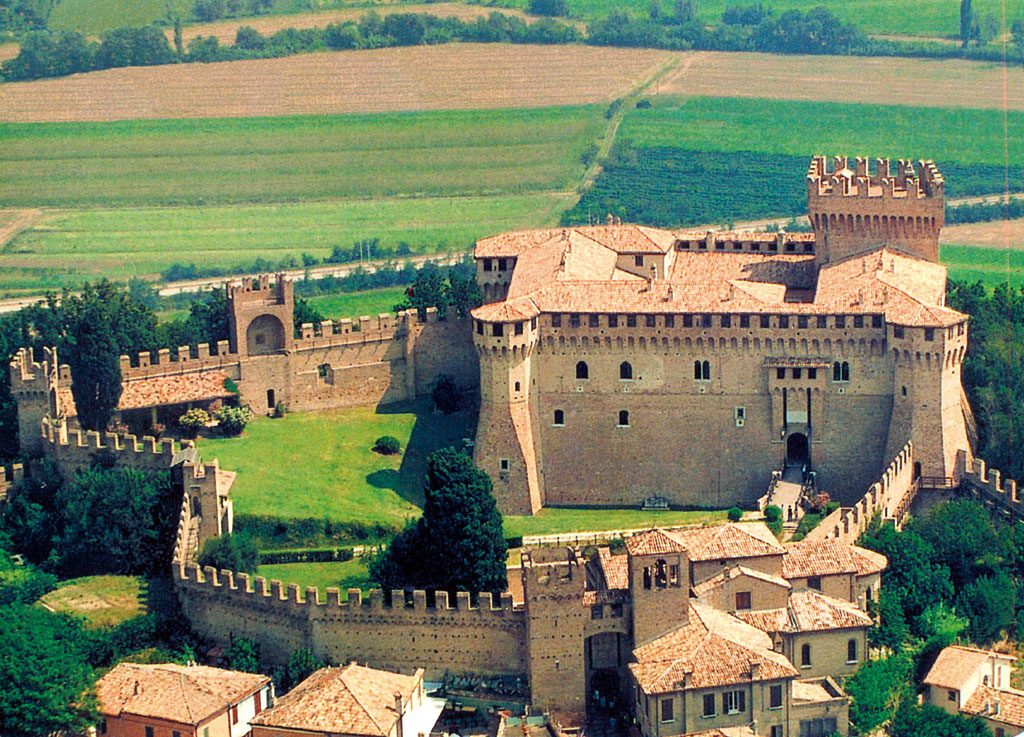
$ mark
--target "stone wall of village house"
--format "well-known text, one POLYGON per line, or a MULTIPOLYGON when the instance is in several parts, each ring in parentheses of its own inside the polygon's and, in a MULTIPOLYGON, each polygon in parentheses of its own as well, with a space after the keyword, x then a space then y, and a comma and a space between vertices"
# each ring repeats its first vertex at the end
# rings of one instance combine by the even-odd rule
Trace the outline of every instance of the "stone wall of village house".
POLYGON ((735 612, 740 608, 737 594, 742 593, 747 594, 749 601, 743 608, 756 611, 761 610, 785 608, 788 603, 790 587, 738 572, 731 572, 730 577, 700 598, 718 610, 730 612, 735 612))
MULTIPOLYGON (((649 737, 664 737, 715 728, 749 725, 754 721, 757 725, 759 734, 770 735, 772 724, 788 727, 790 719, 791 700, 791 679, 749 681, 724 687, 684 690, 645 697, 638 688, 634 690, 639 696, 635 711, 640 723, 642 734, 649 737), (744 711, 733 714, 723 713, 723 694, 733 691, 744 691, 744 711), (782 686, 782 707, 770 708, 770 690, 772 686, 782 686), (712 695, 715 700, 715 715, 704 717, 703 700, 705 695, 712 695), (663 720, 663 701, 671 701, 671 720, 663 720)), ((795 737, 800 734, 798 730, 784 732, 795 737)))
POLYGON ((858 628, 843 630, 809 631, 783 636, 783 653, 800 672, 799 678, 804 679, 830 676, 836 678, 840 676, 853 674, 864 660, 867 652, 866 626, 858 628), (805 664, 802 657, 804 644, 809 647, 810 663, 805 664), (856 644, 853 660, 849 656, 849 640, 854 640, 856 644))

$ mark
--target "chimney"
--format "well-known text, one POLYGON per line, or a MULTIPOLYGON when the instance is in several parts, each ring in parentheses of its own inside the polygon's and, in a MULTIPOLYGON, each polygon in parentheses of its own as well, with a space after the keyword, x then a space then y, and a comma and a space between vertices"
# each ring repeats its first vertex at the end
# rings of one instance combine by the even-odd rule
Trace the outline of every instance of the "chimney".
POLYGON ((403 714, 403 703, 402 694, 396 691, 394 694, 394 699, 395 707, 398 717, 396 724, 396 737, 404 737, 404 729, 402 720, 403 714))
POLYGON ((752 681, 759 679, 760 671, 760 662, 752 662, 750 665, 750 675, 752 681))
POLYGON ((689 688, 692 678, 693 672, 689 669, 684 671, 683 677, 682 686, 685 689, 689 688))
POLYGON ((669 285, 667 291, 666 301, 672 301, 674 298, 674 289, 672 285, 669 285))
POLYGON ((614 224, 615 220, 614 216, 609 212, 606 217, 606 225, 610 226, 614 224))

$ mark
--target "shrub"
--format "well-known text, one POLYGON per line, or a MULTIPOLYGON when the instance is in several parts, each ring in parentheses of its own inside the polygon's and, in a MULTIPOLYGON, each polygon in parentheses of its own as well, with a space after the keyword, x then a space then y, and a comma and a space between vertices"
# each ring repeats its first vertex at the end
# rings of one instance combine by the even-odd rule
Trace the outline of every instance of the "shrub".
POLYGON ((437 379, 432 390, 432 397, 436 408, 440 410, 446 415, 454 413, 458 408, 458 392, 452 376, 445 374, 440 374, 437 379))
POLYGON ((204 410, 200 408, 193 408, 188 410, 178 418, 178 425, 187 436, 191 437, 195 437, 198 432, 210 422, 210 415, 204 410))
POLYGON ((727 517, 730 522, 737 522, 741 520, 743 516, 743 510, 738 507, 734 507, 729 509, 727 513, 727 517))
POLYGON ((252 411, 246 406, 244 407, 224 407, 216 413, 216 419, 218 420, 220 429, 223 434, 227 436, 237 436, 243 431, 247 423, 252 419, 253 415, 252 411))
POLYGON ((768 505, 764 510, 764 514, 766 521, 770 522, 775 521, 782 521, 782 511, 780 507, 776 505, 768 505))
POLYGON ((272 417, 277 419, 282 418, 289 412, 287 405, 283 402, 277 402, 272 413, 272 417))
POLYGON ((224 535, 206 540, 196 560, 201 567, 211 566, 218 570, 229 570, 239 572, 254 573, 259 563, 259 552, 249 535, 228 533, 224 535))
POLYGON ((392 436, 387 435, 377 438, 373 447, 373 451, 385 455, 393 455, 399 452, 401 447, 400 441, 396 438, 392 436))

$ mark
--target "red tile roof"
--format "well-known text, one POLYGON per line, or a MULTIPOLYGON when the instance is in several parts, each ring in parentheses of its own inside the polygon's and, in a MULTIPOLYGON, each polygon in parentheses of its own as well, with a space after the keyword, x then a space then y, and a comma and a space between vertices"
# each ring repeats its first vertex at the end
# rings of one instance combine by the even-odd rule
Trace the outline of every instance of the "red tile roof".
POLYGON ((763 523, 726 524, 703 528, 695 528, 671 531, 670 535, 685 547, 691 561, 704 561, 756 557, 771 555, 782 555, 785 550, 768 528, 763 523))
POLYGON ((631 555, 646 555, 677 554, 685 551, 684 546, 665 531, 658 529, 653 529, 633 535, 626 540, 627 549, 631 555))
POLYGON ((884 555, 858 546, 852 545, 850 549, 857 567, 857 575, 862 576, 871 575, 882 571, 888 566, 888 560, 884 555))
POLYGON ((604 575, 606 584, 609 589, 629 589, 628 558, 625 554, 612 555, 608 547, 602 547, 598 549, 599 559, 604 575))
POLYGON ((783 560, 783 576, 788 579, 847 574, 856 574, 858 567, 850 545, 835 539, 831 538, 815 541, 804 541, 785 544, 786 554, 783 560))
POLYGON ((1018 691, 998 689, 982 684, 978 686, 962 708, 963 712, 1010 725, 1019 729, 1024 728, 1024 693, 1018 691))
POLYGON ((193 373, 138 378, 125 381, 123 391, 117 408, 123 410, 202 401, 229 397, 233 394, 224 388, 224 383, 227 376, 223 371, 216 370, 193 373))
POLYGON ((748 624, 768 633, 785 632, 807 632, 869 627, 873 624, 872 619, 853 604, 809 590, 790 593, 788 607, 757 612, 751 611, 736 612, 736 616, 748 624))
POLYGON ((949 646, 942 650, 923 681, 927 684, 950 689, 961 689, 977 670, 985 665, 990 658, 1012 659, 1011 656, 981 649, 959 646, 949 646))

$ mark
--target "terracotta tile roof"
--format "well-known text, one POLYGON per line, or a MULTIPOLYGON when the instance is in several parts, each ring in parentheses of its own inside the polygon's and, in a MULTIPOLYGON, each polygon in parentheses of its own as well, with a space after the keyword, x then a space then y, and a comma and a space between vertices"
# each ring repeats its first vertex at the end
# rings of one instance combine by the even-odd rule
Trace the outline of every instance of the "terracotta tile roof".
POLYGON ((1018 691, 998 689, 982 684, 978 687, 961 709, 963 712, 1011 725, 1019 729, 1024 728, 1024 693, 1018 691))
POLYGON ((480 320, 505 323, 519 322, 531 319, 540 314, 532 300, 528 298, 524 298, 516 300, 491 303, 483 305, 472 310, 473 317, 480 320))
POLYGON ((402 693, 403 703, 408 702, 422 676, 407 676, 357 665, 353 663, 345 666, 320 669, 296 686, 292 691, 278 699, 276 704, 253 718, 250 723, 271 727, 301 729, 306 731, 387 737, 399 716, 395 709, 394 693, 402 693))
POLYGON ((783 576, 788 579, 845 574, 854 574, 859 570, 850 545, 832 538, 817 541, 804 541, 785 544, 786 554, 783 560, 783 576))
POLYGON ((754 557, 783 554, 785 550, 768 528, 763 523, 726 524, 703 528, 695 528, 671 531, 667 533, 686 548, 690 561, 703 561, 754 557))
POLYGON ((786 632, 794 633, 868 627, 874 622, 868 616, 853 604, 821 594, 815 591, 805 590, 791 593, 787 607, 773 610, 736 612, 736 616, 746 623, 767 633, 786 632))
POLYGON ((233 394, 224 388, 224 382, 227 377, 223 371, 216 370, 166 376, 145 377, 126 381, 117 409, 125 410, 216 399, 229 397, 233 394))
POLYGON ((684 735, 677 735, 673 737, 759 737, 750 726, 744 725, 742 726, 714 728, 697 732, 689 732, 684 735))
POLYGON ((685 551, 684 546, 667 532, 659 529, 653 529, 633 535, 626 540, 626 547, 631 555, 677 554, 685 551))
POLYGON ((612 555, 608 547, 598 548, 599 559, 608 589, 629 589, 628 559, 626 555, 612 555))
POLYGON ((112 716, 127 714, 162 719, 194 726, 225 710, 271 682, 267 676, 202 666, 182 666, 174 664, 159 664, 153 665, 120 663, 96 683, 100 713, 112 716))
POLYGON ((694 591, 698 596, 702 596, 706 593, 723 585, 729 580, 742 576, 753 578, 785 588, 790 590, 791 584, 783 578, 743 566, 736 565, 729 568, 695 586, 694 591))
POLYGON ((792 685, 792 697, 794 701, 813 702, 819 702, 833 700, 838 697, 831 695, 821 682, 809 681, 794 681, 792 685))
POLYGON ((634 650, 637 661, 629 666, 637 681, 646 693, 665 693, 684 689, 684 681, 688 680, 687 689, 707 688, 751 681, 751 664, 758 664, 759 678, 767 680, 795 677, 798 673, 783 656, 767 648, 756 645, 758 633, 746 634, 747 626, 726 614, 690 606, 688 623, 663 636, 634 650))
POLYGON ((881 572, 888 566, 888 560, 884 555, 855 545, 851 545, 850 550, 857 568, 857 576, 865 576, 881 572))
POLYGON ((991 658, 998 658, 1009 659, 1010 656, 990 651, 961 646, 949 646, 942 650, 923 681, 927 684, 952 689, 961 689, 966 681, 991 658))

